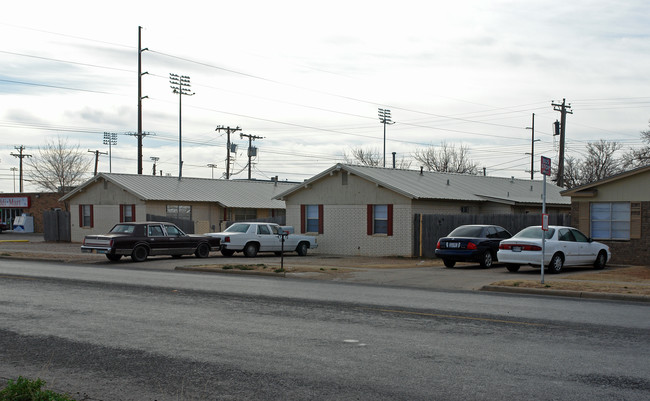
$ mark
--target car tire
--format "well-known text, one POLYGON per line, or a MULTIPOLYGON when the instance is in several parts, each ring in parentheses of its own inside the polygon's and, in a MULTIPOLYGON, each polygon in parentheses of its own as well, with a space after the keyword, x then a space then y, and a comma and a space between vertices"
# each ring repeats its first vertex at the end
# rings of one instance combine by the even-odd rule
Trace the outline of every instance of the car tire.
POLYGON ((223 256, 227 257, 231 257, 236 252, 233 250, 227 249, 223 249, 220 251, 223 256))
POLYGON ((195 256, 198 258, 205 258, 209 257, 210 249, 209 245, 206 243, 200 243, 195 251, 195 256))
POLYGON ((455 266, 456 262, 452 260, 447 259, 443 259, 443 261, 444 265, 448 268, 453 268, 455 266))
POLYGON ((597 270, 601 270, 605 268, 607 260, 607 256, 605 252, 601 251, 598 255, 594 263, 593 267, 597 270))
POLYGON ((560 273, 562 269, 564 261, 562 255, 559 253, 555 253, 557 254, 554 254, 548 266, 549 273, 554 274, 560 273))
POLYGON ((506 267, 508 271, 514 273, 519 271, 520 267, 520 265, 512 264, 506 264, 506 267))
POLYGON ((491 268, 493 264, 493 257, 490 251, 485 251, 483 255, 482 256, 480 264, 482 268, 491 268))
POLYGON ((131 257, 134 262, 144 262, 147 258, 149 253, 148 249, 144 246, 142 245, 138 245, 140 246, 136 246, 132 252, 131 257))
POLYGON ((251 258, 256 256, 258 252, 258 246, 254 243, 250 243, 246 245, 244 249, 244 255, 247 257, 251 258))
POLYGON ((106 258, 107 257, 109 261, 114 262, 115 262, 119 261, 122 257, 122 255, 110 254, 106 254, 106 258))
POLYGON ((299 256, 306 256, 308 251, 308 248, 307 243, 303 242, 302 242, 300 243, 299 243, 296 249, 296 253, 297 252, 299 256))

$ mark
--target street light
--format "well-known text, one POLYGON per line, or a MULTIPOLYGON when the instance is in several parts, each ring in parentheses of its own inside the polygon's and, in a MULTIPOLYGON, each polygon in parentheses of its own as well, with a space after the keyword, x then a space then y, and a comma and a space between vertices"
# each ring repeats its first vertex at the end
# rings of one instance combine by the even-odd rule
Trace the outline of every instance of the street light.
POLYGON ((117 145, 117 135, 116 133, 112 133, 104 132, 103 144, 109 146, 109 172, 112 173, 112 147, 113 145, 117 145))
POLYGON ((535 113, 532 113, 532 127, 526 127, 526 129, 531 129, 531 136, 532 134, 531 143, 531 151, 530 153, 526 152, 526 154, 530 154, 531 156, 531 166, 530 170, 531 176, 531 180, 535 179, 534 178, 534 143, 540 141, 540 139, 535 139, 535 113))
POLYGON ((179 174, 178 179, 180 180, 182 176, 182 163, 183 165, 182 156, 182 96, 185 95, 191 96, 195 94, 190 91, 190 76, 180 76, 176 74, 170 73, 170 86, 175 94, 179 94, 179 174))
POLYGON ((384 131, 383 146, 383 167, 385 167, 386 155, 386 124, 394 124, 391 119, 391 110, 387 109, 378 108, 379 121, 383 124, 384 131))
POLYGON ((11 167, 10 170, 11 171, 13 172, 13 192, 15 193, 16 186, 15 179, 15 173, 18 169, 15 167, 11 167))
POLYGON ((209 163, 211 164, 207 164, 207 167, 210 167, 212 170, 212 179, 214 179, 214 168, 218 167, 217 166, 216 164, 209 163))

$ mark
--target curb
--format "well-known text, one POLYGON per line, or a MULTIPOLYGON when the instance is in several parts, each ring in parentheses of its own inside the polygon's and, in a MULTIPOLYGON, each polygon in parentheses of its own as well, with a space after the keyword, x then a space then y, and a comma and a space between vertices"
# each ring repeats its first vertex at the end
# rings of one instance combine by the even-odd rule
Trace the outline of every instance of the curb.
POLYGON ((206 268, 201 267, 183 266, 178 266, 174 268, 174 270, 185 271, 192 271, 213 273, 226 274, 254 275, 276 277, 286 277, 286 272, 277 273, 272 271, 245 270, 235 269, 219 269, 206 267, 206 268))
POLYGON ((650 302, 650 296, 645 295, 610 293, 593 292, 579 291, 543 289, 529 288, 511 287, 487 285, 479 289, 479 291, 498 292, 538 295, 571 297, 589 299, 613 300, 639 302, 650 302))

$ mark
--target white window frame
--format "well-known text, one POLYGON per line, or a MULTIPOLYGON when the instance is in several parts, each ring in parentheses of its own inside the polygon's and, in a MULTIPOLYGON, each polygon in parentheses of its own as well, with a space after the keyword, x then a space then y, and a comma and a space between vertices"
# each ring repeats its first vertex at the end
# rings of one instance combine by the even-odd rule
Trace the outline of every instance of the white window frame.
POLYGON ((590 204, 590 232, 592 238, 602 240, 630 240, 631 225, 630 202, 594 202, 590 204))

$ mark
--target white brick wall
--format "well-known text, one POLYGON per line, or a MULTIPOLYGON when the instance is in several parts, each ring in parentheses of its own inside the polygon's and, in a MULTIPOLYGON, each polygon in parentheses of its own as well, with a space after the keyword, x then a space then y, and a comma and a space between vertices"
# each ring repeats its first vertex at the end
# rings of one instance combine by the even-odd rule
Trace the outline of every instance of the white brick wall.
MULTIPOLYGON (((328 254, 343 255, 376 256, 412 256, 412 219, 409 205, 393 205, 393 236, 379 235, 367 236, 367 210, 366 205, 324 205, 324 221, 323 234, 318 235, 318 248, 315 252, 328 254)), ((292 225, 297 233, 300 231, 300 205, 287 205, 287 225, 292 225)))

